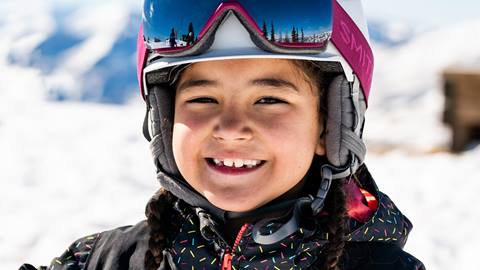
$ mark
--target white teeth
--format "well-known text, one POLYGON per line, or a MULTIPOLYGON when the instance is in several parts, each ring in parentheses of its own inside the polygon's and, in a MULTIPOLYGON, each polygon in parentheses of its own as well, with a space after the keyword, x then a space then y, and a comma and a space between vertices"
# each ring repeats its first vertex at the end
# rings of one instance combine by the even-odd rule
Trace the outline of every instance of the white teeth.
POLYGON ((237 160, 234 160, 234 166, 237 168, 243 167, 244 163, 244 161, 239 159, 235 159, 237 160))
POLYGON ((225 159, 223 162, 224 166, 232 167, 234 163, 234 161, 230 159, 225 159))
POLYGON ((223 165, 223 166, 239 168, 243 167, 252 168, 256 166, 262 162, 259 160, 252 160, 232 159, 221 159, 213 158, 213 161, 215 165, 219 166, 223 165))

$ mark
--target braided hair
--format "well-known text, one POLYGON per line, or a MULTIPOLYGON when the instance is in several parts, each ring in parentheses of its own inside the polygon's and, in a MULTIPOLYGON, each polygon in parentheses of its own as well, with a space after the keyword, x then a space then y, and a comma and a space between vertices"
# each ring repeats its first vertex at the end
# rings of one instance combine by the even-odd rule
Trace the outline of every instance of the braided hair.
POLYGON ((148 243, 148 249, 145 255, 145 269, 150 270, 157 270, 163 259, 163 253, 162 253, 166 246, 166 236, 171 229, 169 222, 168 224, 169 218, 167 218, 173 210, 174 196, 168 191, 162 188, 157 191, 147 204, 146 209, 147 224, 150 229, 150 235, 148 243))
POLYGON ((343 180, 334 180, 326 200, 325 208, 330 214, 326 217, 324 217, 325 221, 321 229, 326 230, 329 236, 329 241, 324 251, 324 266, 320 269, 331 270, 339 270, 339 264, 343 254, 345 246, 345 236, 347 229, 346 230, 347 212, 345 202, 345 195, 343 186, 344 184, 343 180))

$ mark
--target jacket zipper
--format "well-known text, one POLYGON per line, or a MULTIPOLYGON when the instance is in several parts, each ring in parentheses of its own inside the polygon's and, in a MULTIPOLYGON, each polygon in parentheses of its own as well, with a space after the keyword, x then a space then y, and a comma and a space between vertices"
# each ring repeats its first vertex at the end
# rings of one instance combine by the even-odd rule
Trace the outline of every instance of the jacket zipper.
POLYGON ((229 248, 227 248, 223 258, 221 269, 222 270, 231 270, 232 268, 232 261, 233 253, 237 248, 240 243, 241 240, 243 235, 248 227, 248 224, 244 224, 240 229, 238 233, 231 251, 229 248))

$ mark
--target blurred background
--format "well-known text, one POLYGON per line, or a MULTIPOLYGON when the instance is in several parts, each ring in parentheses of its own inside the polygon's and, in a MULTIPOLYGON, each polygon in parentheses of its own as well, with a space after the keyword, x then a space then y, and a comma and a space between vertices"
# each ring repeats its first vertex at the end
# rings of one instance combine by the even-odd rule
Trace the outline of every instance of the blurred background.
MULTIPOLYGON (((144 109, 136 84, 135 59, 136 33, 140 20, 141 0, 101 1, 46 0, 26 1, 1 0, 0 5, 0 269, 17 269, 24 262, 47 266, 53 257, 58 256, 76 239, 84 235, 138 222, 144 218, 144 208, 149 198, 158 188, 148 146, 141 133, 144 109)), ((428 269, 480 269, 476 251, 479 241, 480 212, 476 207, 480 184, 479 112, 480 74, 480 1, 412 0, 396 1, 364 0, 376 62, 376 69, 365 131, 368 152, 366 161, 381 190, 387 193, 415 225, 405 249, 424 262, 428 269)))

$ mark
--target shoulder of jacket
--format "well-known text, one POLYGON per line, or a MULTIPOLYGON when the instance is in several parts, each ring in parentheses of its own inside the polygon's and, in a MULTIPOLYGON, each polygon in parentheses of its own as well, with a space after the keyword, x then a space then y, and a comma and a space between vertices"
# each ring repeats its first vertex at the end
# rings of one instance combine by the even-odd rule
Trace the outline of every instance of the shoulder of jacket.
POLYGON ((93 251, 98 240, 101 236, 101 233, 97 233, 86 236, 80 238, 75 241, 65 250, 63 254, 58 257, 54 258, 51 262, 49 269, 59 269, 80 270, 85 269, 88 262, 90 256, 93 251))
POLYGON ((425 267, 422 262, 396 245, 388 243, 374 242, 349 242, 346 244, 345 255, 345 269, 352 269, 361 270, 365 269, 374 270, 425 270, 425 267))
MULTIPOLYGON (((53 259, 48 269, 63 270, 61 269, 76 270, 83 270, 87 269, 89 264, 93 260, 97 261, 100 254, 119 252, 123 246, 134 245, 138 239, 143 237, 148 234, 146 221, 142 221, 135 225, 123 226, 110 230, 85 236, 78 239, 71 244, 62 255, 53 259)), ((19 268, 22 270, 27 270, 34 269, 36 268, 19 268)), ((23 267, 29 267, 26 263, 23 267)), ((41 267, 40 267, 37 269, 46 269, 41 267)))
MULTIPOLYGON (((84 269, 88 261, 89 257, 95 246, 101 234, 99 233, 94 234, 82 237, 73 242, 59 257, 56 257, 52 260, 48 269, 63 270, 61 269, 76 270, 80 270, 84 269)), ((18 270, 45 270, 48 268, 45 266, 41 266, 35 267, 30 264, 23 264, 18 270)))

